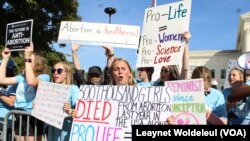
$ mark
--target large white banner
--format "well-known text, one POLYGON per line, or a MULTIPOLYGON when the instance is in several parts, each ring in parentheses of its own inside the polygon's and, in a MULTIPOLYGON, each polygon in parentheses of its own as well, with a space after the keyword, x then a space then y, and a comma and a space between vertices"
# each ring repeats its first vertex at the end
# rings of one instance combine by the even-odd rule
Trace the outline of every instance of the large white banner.
POLYGON ((191 0, 186 0, 164 5, 148 8, 145 11, 144 18, 142 35, 140 40, 138 57, 137 58, 137 62, 136 66, 139 67, 162 66, 163 65, 180 65, 182 60, 184 49, 185 42, 182 37, 182 35, 185 31, 189 31, 189 25, 191 9, 191 0))
POLYGON ((170 116, 171 108, 171 92, 169 88, 165 87, 148 87, 126 86, 116 86, 106 85, 104 86, 84 85, 80 87, 79 99, 76 106, 76 110, 78 111, 78 117, 73 120, 70 137, 70 141, 76 141, 74 140, 82 141, 86 140, 91 141, 110 140, 123 141, 127 139, 131 140, 132 136, 132 125, 165 125, 166 118, 170 116))
POLYGON ((63 112, 63 107, 64 103, 68 101, 70 90, 70 86, 68 85, 64 85, 55 83, 40 81, 36 95, 35 102, 34 100, 35 106, 32 110, 32 115, 37 118, 57 128, 62 129, 64 119, 66 115, 64 111, 63 112))
POLYGON ((176 124, 206 124, 205 111, 204 88, 203 78, 190 80, 170 81, 165 83, 166 87, 152 87, 130 86, 117 86, 105 85, 101 86, 89 85, 81 85, 76 109, 78 112, 78 116, 72 120, 73 122, 70 135, 70 141, 76 141, 74 140, 82 141, 86 140, 90 141, 95 140, 115 140, 120 141, 132 139, 132 125, 166 125, 166 119, 172 115, 176 116, 176 124))
POLYGON ((138 48, 140 33, 140 27, 138 26, 124 25, 115 24, 93 23, 84 22, 68 21, 62 21, 60 27, 60 29, 58 39, 58 43, 68 44, 72 42, 83 45, 85 44, 88 45, 110 45, 116 47, 132 48, 136 49, 138 48))

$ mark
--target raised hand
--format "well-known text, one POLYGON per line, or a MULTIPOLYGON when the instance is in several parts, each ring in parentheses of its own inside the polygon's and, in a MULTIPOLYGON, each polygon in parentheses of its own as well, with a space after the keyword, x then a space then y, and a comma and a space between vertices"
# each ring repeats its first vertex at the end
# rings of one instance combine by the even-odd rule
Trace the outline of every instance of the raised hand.
POLYGON ((183 33, 183 38, 187 41, 185 42, 189 42, 189 41, 191 38, 191 33, 187 31, 183 33))
POLYGON ((10 48, 5 48, 2 52, 2 58, 4 59, 8 59, 10 57, 11 53, 12 52, 8 49, 10 48))
POLYGON ((33 43, 31 42, 30 46, 25 47, 25 53, 24 51, 25 57, 26 58, 30 58, 33 53, 34 49, 33 43))
POLYGON ((73 52, 77 52, 80 47, 80 45, 72 43, 71 48, 73 52))

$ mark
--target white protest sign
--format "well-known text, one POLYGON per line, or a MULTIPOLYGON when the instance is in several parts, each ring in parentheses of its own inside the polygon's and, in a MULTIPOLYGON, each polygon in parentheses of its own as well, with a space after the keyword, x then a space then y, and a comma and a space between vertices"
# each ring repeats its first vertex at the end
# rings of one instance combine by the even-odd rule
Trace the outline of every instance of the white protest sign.
POLYGON ((185 42, 182 35, 185 31, 189 31, 189 24, 191 9, 191 0, 184 0, 186 1, 181 1, 169 4, 148 8, 145 10, 143 26, 142 35, 140 41, 136 67, 148 67, 152 66, 173 65, 180 65, 182 60, 184 49, 185 42))
POLYGON ((172 99, 172 112, 176 119, 175 120, 175 124, 180 125, 205 125, 206 123, 206 117, 205 113, 206 109, 204 91, 204 84, 203 79, 193 79, 189 80, 168 81, 167 82, 166 80, 165 85, 171 89, 173 94, 172 99))
POLYGON ((31 20, 20 21, 18 22, 8 23, 6 27, 6 38, 5 47, 10 49, 12 51, 22 50, 26 49, 24 48, 31 45, 30 44, 32 41, 32 37, 33 23, 33 19, 29 19, 31 20))
POLYGON ((78 110, 78 117, 73 119, 70 137, 70 141, 74 141, 79 139, 90 140, 113 140, 122 141, 126 139, 132 139, 132 125, 164 125, 167 117, 170 116, 171 108, 170 102, 171 100, 171 92, 169 88, 165 87, 154 87, 120 86, 102 85, 104 86, 86 85, 82 85, 80 89, 78 101, 76 107, 77 112, 78 110))
POLYGON ((70 86, 68 85, 64 85, 55 83, 47 82, 40 81, 37 91, 36 97, 35 100, 35 108, 32 109, 32 116, 33 116, 57 128, 62 129, 63 123, 65 116, 65 112, 64 114, 63 107, 64 103, 68 101, 68 99, 70 91, 70 86))
POLYGON ((72 42, 83 45, 85 44, 90 45, 110 45, 116 47, 121 47, 132 48, 137 49, 138 48, 140 33, 140 27, 138 26, 123 25, 115 24, 93 23, 84 22, 68 21, 62 21, 60 27, 60 29, 58 39, 58 43, 68 44, 72 42))

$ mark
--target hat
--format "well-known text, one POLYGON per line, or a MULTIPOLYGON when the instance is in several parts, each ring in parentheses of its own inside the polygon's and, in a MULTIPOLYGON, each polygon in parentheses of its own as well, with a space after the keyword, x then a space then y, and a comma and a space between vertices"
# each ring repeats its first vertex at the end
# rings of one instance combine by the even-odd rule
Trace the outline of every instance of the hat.
MULTIPOLYGON (((16 68, 16 63, 11 59, 9 59, 7 65, 7 69, 12 70, 16 68)), ((0 65, 2 62, 2 58, 0 61, 0 65)))
POLYGON ((102 75, 102 69, 98 66, 93 66, 89 68, 88 73, 89 74, 97 74, 102 75))

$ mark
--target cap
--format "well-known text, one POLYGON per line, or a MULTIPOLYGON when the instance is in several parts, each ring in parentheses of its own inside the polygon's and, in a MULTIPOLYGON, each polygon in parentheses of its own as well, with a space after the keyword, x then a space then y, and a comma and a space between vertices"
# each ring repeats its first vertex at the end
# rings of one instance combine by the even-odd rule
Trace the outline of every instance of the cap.
MULTIPOLYGON (((9 59, 7 65, 7 69, 12 70, 16 68, 16 63, 11 59, 9 59)), ((2 58, 0 61, 0 65, 2 62, 2 58)))
POLYGON ((89 74, 97 74, 102 75, 102 69, 98 66, 93 66, 89 68, 88 73, 89 74))

